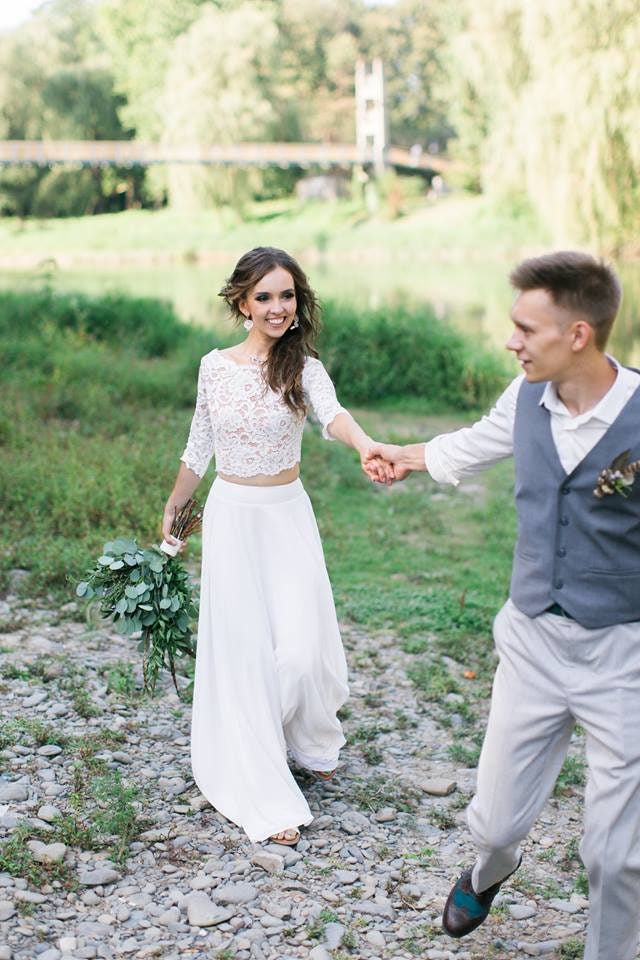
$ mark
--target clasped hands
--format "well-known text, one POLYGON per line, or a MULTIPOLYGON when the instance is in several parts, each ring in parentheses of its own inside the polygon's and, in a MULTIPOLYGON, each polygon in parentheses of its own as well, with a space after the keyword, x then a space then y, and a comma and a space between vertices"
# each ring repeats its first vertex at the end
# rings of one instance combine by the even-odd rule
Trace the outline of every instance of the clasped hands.
POLYGON ((411 472, 412 468, 406 465, 404 455, 405 448, 400 445, 372 442, 361 451, 361 461, 362 469, 372 481, 389 485, 396 481, 403 480, 411 472))

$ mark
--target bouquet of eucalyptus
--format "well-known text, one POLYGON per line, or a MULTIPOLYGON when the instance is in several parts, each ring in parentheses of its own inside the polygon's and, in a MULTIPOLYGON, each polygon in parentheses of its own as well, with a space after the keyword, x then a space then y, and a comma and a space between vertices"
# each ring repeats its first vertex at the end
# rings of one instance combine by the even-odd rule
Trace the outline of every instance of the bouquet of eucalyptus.
MULTIPOLYGON (((177 692, 176 660, 186 657, 195 658, 195 641, 191 625, 198 612, 198 603, 193 594, 188 574, 180 560, 155 547, 142 550, 135 540, 121 538, 106 544, 94 567, 76 587, 76 595, 81 598, 99 600, 101 617, 114 620, 116 630, 123 635, 139 639, 138 648, 143 654, 144 692, 154 693, 159 671, 164 667, 170 671, 177 692)), ((171 533, 183 542, 200 523, 202 514, 190 500, 175 516, 171 533)))

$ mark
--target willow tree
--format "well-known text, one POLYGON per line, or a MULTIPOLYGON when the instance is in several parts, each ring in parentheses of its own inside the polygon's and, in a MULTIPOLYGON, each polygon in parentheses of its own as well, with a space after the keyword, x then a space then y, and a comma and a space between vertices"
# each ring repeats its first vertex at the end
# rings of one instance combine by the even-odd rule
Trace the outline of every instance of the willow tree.
MULTIPOLYGON (((244 2, 232 9, 220 10, 211 5, 204 5, 200 16, 174 43, 166 76, 163 98, 163 143, 183 146, 189 144, 210 145, 269 140, 277 116, 270 93, 269 65, 278 62, 278 31, 271 11, 260 3, 244 2)), ((213 168, 178 164, 170 166, 169 186, 172 205, 186 210, 226 203, 239 207, 257 185, 261 172, 235 168, 213 168)))
POLYGON ((556 243, 586 242, 605 250, 616 250, 633 240, 640 208, 640 66, 637 55, 640 44, 640 22, 636 0, 488 0, 483 5, 468 4, 465 28, 453 40, 459 85, 464 82, 479 106, 476 127, 480 179, 485 190, 493 194, 526 195, 549 227, 556 243))

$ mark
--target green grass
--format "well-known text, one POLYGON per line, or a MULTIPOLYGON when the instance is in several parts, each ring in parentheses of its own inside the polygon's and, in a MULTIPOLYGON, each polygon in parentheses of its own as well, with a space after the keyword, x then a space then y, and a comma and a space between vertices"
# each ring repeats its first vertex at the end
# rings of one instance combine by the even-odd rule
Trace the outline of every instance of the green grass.
POLYGON ((530 214, 501 207, 483 197, 458 194, 435 201, 417 198, 405 204, 405 216, 391 219, 383 204, 378 215, 369 215, 359 202, 348 200, 331 203, 310 202, 302 205, 292 198, 257 203, 247 208, 245 221, 229 210, 207 211, 186 215, 170 209, 156 211, 142 210, 97 216, 38 221, 4 217, 0 225, 0 257, 29 253, 49 258, 59 254, 87 254, 156 252, 192 261, 201 251, 243 251, 257 245, 268 244, 292 250, 314 251, 323 258, 366 249, 370 257, 382 252, 391 260, 403 254, 425 259, 480 249, 499 257, 548 241, 544 233, 530 214))
MULTIPOLYGON (((26 567, 32 576, 23 588, 32 593, 53 590, 58 597, 65 596, 107 540, 119 535, 135 536, 143 544, 157 542, 161 510, 172 484, 191 416, 198 358, 216 339, 184 326, 152 302, 125 303, 122 297, 95 302, 83 297, 58 298, 46 290, 34 295, 0 295, 0 344, 6 358, 0 386, 0 480, 5 548, 0 556, 0 583, 11 567, 26 567), (127 336, 120 308, 133 332, 127 336)), ((504 587, 505 545, 499 540, 506 527, 504 504, 492 501, 480 513, 468 497, 447 495, 437 505, 430 501, 437 488, 422 476, 412 478, 396 491, 375 491, 362 474, 352 450, 322 441, 317 431, 307 431, 304 438, 303 477, 316 506, 341 615, 375 628, 391 624, 407 642, 437 632, 440 650, 472 660, 495 607, 495 582, 504 587), (481 548, 495 545, 500 557, 480 556, 481 548)), ((423 439, 450 422, 450 418, 422 421, 405 410, 410 403, 427 408, 454 402, 444 380, 440 396, 435 378, 418 381, 419 367, 404 370, 378 413, 355 409, 365 428, 382 438, 423 439), (394 390, 409 396, 391 402, 394 390)), ((413 332, 414 353, 433 351, 432 366, 452 353, 477 372, 476 399, 502 383, 499 366, 486 370, 484 357, 464 356, 464 339, 425 322, 413 332)), ((377 345, 368 367, 363 347, 360 374, 335 360, 344 398, 378 379, 379 354, 396 348, 380 314, 361 319, 349 312, 356 340, 370 330, 377 345)), ((349 342, 340 331, 340 311, 327 324, 328 341, 340 356, 349 352, 349 342)), ((473 396, 463 391, 456 399, 461 409, 468 406, 473 396)), ((188 554, 197 562, 198 542, 194 537, 188 554)), ((210 481, 208 477, 197 493, 203 499, 210 481)), ((91 711, 91 704, 79 702, 80 711, 91 711)), ((403 321, 409 330, 412 313, 403 321)))

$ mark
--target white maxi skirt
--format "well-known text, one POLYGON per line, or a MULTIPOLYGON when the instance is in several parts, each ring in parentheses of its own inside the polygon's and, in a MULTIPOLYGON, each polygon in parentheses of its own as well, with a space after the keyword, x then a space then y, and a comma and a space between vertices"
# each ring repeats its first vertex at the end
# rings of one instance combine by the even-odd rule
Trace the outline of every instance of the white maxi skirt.
POLYGON ((201 595, 193 705, 191 750, 194 779, 203 795, 225 817, 243 828, 253 843, 279 832, 310 823, 314 817, 287 764, 287 750, 299 765, 314 770, 332 770, 337 766, 339 751, 345 742, 337 712, 348 696, 347 667, 320 538, 311 504, 300 480, 284 485, 265 487, 233 484, 216 477, 204 508, 201 595))

